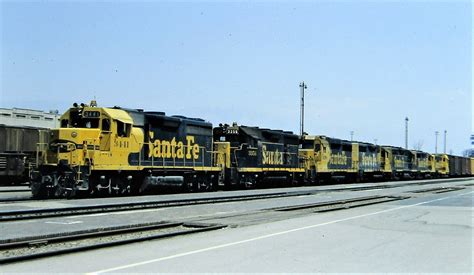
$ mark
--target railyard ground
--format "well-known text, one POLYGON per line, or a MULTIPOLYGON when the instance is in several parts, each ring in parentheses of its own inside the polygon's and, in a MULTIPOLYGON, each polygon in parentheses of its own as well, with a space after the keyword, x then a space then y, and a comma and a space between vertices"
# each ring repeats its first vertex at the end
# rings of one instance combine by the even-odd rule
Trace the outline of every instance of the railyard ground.
MULTIPOLYGON (((362 273, 372 272, 419 273, 430 273, 451 272, 473 274, 473 220, 474 178, 461 181, 452 181, 426 185, 411 185, 385 189, 380 188, 358 191, 332 191, 327 189, 358 186, 353 184, 347 185, 291 188, 301 190, 320 190, 314 194, 293 197, 152 209, 49 218, 0 223, 1 239, 134 223, 157 221, 178 221, 215 223, 228 225, 225 229, 159 240, 143 242, 4 265, 0 268, 0 273, 115 273, 198 272, 202 273, 255 272, 325 272, 362 273), (282 212, 271 210, 278 207, 374 195, 407 196, 407 199, 342 210, 319 213, 309 210, 282 212), (430 189, 436 187, 458 187, 463 189, 442 193, 413 191, 430 189)), ((209 193, 79 200, 27 201, 0 204, 0 211, 71 206, 143 200, 160 200, 241 194, 247 191, 209 193)), ((23 193, 0 193, 0 199, 10 195, 20 197, 29 195, 23 193)), ((287 189, 250 190, 251 193, 276 192, 287 189)), ((389 185, 398 183, 376 183, 389 185)))

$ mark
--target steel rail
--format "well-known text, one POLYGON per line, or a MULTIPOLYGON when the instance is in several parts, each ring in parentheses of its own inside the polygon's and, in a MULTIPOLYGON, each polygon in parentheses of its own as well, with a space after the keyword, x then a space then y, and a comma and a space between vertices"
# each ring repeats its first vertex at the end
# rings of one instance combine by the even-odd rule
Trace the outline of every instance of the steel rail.
POLYGON ((139 224, 108 228, 98 228, 92 231, 86 232, 82 231, 76 232, 71 232, 50 236, 41 236, 30 238, 25 238, 13 240, 0 244, 0 251, 18 248, 27 248, 37 246, 43 248, 48 245, 58 243, 66 243, 71 241, 82 240, 104 237, 119 236, 123 234, 163 229, 182 226, 193 229, 179 230, 175 232, 152 234, 153 235, 118 240, 106 242, 100 242, 93 244, 66 248, 40 252, 27 253, 22 255, 6 257, 0 258, 0 264, 4 264, 33 259, 89 250, 126 244, 150 240, 167 238, 182 235, 197 233, 225 228, 227 225, 213 224, 175 223, 169 223, 159 222, 151 224, 139 224))
POLYGON ((2 189, 1 191, 0 189, 0 193, 16 193, 31 192, 31 190, 29 189, 23 189, 17 190, 19 189, 14 190, 10 189, 2 189))
POLYGON ((111 212, 130 210, 137 210, 155 208, 174 207, 218 203, 252 200, 306 195, 310 195, 312 193, 304 192, 296 192, 292 193, 280 192, 279 193, 233 196, 229 196, 206 198, 198 198, 178 200, 159 201, 137 202, 105 204, 82 206, 78 206, 59 208, 47 208, 22 210, 0 211, 0 221, 13 221, 27 219, 45 218, 48 217, 70 216, 83 214, 87 214, 111 212))
POLYGON ((459 179, 455 180, 441 180, 434 182, 419 182, 403 183, 386 185, 364 186, 326 189, 320 190, 294 191, 247 195, 229 196, 204 198, 162 201, 134 202, 125 203, 107 204, 68 207, 62 208, 49 208, 25 210, 0 211, 0 222, 5 221, 10 221, 28 219, 67 216, 121 211, 128 210, 135 210, 155 208, 173 207, 194 205, 214 203, 219 203, 239 201, 276 198, 297 196, 312 195, 329 192, 352 191, 363 191, 367 190, 397 188, 408 186, 418 185, 437 184, 449 182, 465 181, 468 179, 459 179))
POLYGON ((356 205, 351 207, 359 206, 363 206, 371 204, 380 203, 397 200, 401 200, 411 198, 407 196, 380 196, 374 195, 376 196, 370 196, 353 198, 337 200, 321 202, 305 204, 290 206, 271 208, 270 210, 279 211, 292 211, 308 209, 312 209, 324 207, 335 207, 344 206, 339 209, 351 208, 345 205, 352 203, 355 203, 356 205), (371 202, 375 200, 377 202, 371 202))

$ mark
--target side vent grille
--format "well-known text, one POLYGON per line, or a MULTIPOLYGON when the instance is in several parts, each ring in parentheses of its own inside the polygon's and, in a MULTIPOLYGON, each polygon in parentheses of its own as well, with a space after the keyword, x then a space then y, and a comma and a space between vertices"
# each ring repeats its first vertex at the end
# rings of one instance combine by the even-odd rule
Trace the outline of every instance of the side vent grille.
POLYGON ((7 158, 5 157, 0 157, 0 170, 5 170, 7 166, 7 158))

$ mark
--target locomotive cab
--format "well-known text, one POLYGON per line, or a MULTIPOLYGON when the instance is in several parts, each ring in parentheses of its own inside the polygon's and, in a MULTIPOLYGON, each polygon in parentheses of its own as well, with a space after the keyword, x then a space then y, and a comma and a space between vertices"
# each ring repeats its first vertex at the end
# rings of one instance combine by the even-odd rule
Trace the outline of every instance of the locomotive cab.
MULTIPOLYGON (((143 130, 134 127, 133 119, 126 111, 116 108, 107 108, 97 107, 96 101, 92 101, 90 106, 83 104, 79 105, 75 104, 60 117, 60 128, 51 130, 49 144, 39 144, 37 167, 31 174, 31 185, 34 195, 41 196, 50 196, 53 191, 55 196, 72 196, 78 191, 90 190, 91 170, 126 170, 130 167, 128 158, 130 150, 138 151, 141 146, 137 141, 143 141, 143 130)), ((105 188, 111 188, 111 177, 106 173, 98 172, 95 181, 94 188, 98 189, 105 188)))
POLYGON ((131 143, 131 136, 133 121, 124 111, 120 110, 105 108, 98 108, 94 102, 89 106, 82 104, 79 106, 76 104, 61 117, 61 124, 59 129, 52 130, 51 137, 51 141, 48 147, 47 159, 47 163, 51 164, 58 163, 64 163, 72 165, 83 165, 90 161, 95 157, 100 157, 100 152, 109 152, 113 149, 124 147, 127 148, 131 143))

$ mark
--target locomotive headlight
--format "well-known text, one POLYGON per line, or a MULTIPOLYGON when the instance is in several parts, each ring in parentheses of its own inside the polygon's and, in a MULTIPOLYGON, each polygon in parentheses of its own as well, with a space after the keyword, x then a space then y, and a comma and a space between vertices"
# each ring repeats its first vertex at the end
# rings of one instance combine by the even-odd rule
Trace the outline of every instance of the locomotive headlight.
POLYGON ((71 134, 71 137, 76 138, 77 136, 77 132, 73 131, 71 134))

